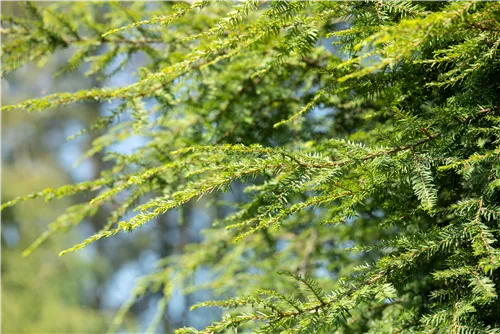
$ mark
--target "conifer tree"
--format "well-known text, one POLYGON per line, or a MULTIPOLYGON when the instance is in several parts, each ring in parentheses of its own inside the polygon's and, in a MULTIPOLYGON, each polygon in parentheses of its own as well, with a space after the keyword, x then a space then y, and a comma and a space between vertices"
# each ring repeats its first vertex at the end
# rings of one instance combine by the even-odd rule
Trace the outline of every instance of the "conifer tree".
MULTIPOLYGON (((90 100, 114 102, 113 112, 79 133, 102 132, 84 158, 102 151, 109 167, 95 180, 39 191, 2 203, 2 209, 39 196, 48 201, 85 192, 93 199, 71 207, 25 252, 26 256, 46 241, 110 205, 114 208, 98 233, 61 252, 61 256, 122 233, 131 233, 171 210, 179 210, 201 198, 226 209, 227 214, 211 224, 200 243, 187 245, 181 255, 164 258, 156 271, 142 278, 117 316, 110 332, 117 331, 135 299, 153 291, 163 291, 149 331, 153 333, 176 286, 187 292, 207 288, 221 296, 221 300, 207 301, 192 307, 215 307, 225 309, 223 318, 200 331, 206 334, 239 331, 306 333, 500 333, 499 267, 500 157, 500 4, 496 2, 418 2, 252 1, 237 2, 103 2, 53 3, 43 8, 28 2, 29 18, 2 17, 2 75, 6 77, 27 62, 43 60, 62 48, 72 50, 72 58, 58 74, 87 66, 86 75, 104 79, 124 71, 133 54, 143 54, 149 59, 132 85, 55 94, 1 107, 3 112, 41 111, 54 107, 70 113, 72 104, 90 100), (113 151, 113 145, 131 137, 141 137, 145 144, 129 155, 113 151), (202 267, 211 270, 211 280, 200 286, 193 274, 202 267)), ((180 328, 177 333, 198 333, 196 328, 180 328)))

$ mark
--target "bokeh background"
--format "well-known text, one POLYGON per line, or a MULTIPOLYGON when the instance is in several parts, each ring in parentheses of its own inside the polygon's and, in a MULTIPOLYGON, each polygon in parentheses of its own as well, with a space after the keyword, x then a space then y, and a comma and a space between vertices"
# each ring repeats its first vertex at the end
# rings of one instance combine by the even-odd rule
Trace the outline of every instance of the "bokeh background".
MULTIPOLYGON (((59 257, 58 253, 96 232, 102 225, 103 213, 86 220, 76 228, 49 240, 27 258, 20 254, 48 228, 50 223, 70 205, 90 199, 74 196, 69 198, 48 203, 41 199, 26 202, 2 211, 1 250, 2 333, 104 333, 109 327, 120 306, 131 296, 137 278, 151 272, 160 258, 180 252, 185 244, 202 239, 200 232, 218 214, 203 201, 187 207, 181 214, 175 211, 131 234, 124 234, 90 245, 82 251, 59 257)), ((31 192, 95 178, 105 166, 99 153, 75 165, 81 155, 90 148, 92 140, 98 136, 98 131, 72 140, 66 139, 93 124, 97 118, 108 114, 112 106, 98 103, 78 103, 65 108, 29 113, 18 110, 2 114, 1 133, 2 172, 1 177, 2 202, 31 192)), ((27 65, 2 79, 1 89, 3 106, 57 92, 80 90, 98 86, 122 86, 133 82, 136 71, 146 60, 140 54, 135 54, 123 72, 104 82, 97 82, 83 74, 89 69, 84 65, 75 71, 56 78, 52 75, 65 65, 73 50, 62 50, 47 58, 27 65)), ((199 309, 189 313, 189 307, 195 303, 212 297, 208 291, 200 291, 186 295, 176 291, 158 328, 157 333, 171 333, 174 328, 185 326, 203 327, 221 315, 217 309, 199 309)), ((122 333, 144 333, 154 314, 160 294, 149 294, 137 301, 126 316, 122 333)), ((1 2, 1 15, 14 16, 24 15, 21 2, 1 2)), ((127 153, 142 144, 139 138, 132 138, 113 147, 113 151, 127 153)), ((207 274, 201 271, 194 278, 202 282, 207 274)), ((37 6, 44 6, 44 2, 38 2, 37 6)))

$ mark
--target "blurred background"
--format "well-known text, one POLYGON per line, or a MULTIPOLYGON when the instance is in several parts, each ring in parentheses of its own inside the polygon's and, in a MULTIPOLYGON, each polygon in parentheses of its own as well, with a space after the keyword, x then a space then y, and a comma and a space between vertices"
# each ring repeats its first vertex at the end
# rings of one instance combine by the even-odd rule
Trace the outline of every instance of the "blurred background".
MULTIPOLYGON (((151 272, 159 259, 180 252, 186 243, 201 240, 200 230, 209 224, 215 213, 201 201, 183 210, 182 217, 175 211, 131 234, 124 234, 90 245, 82 251, 59 257, 58 253, 91 235, 101 228, 103 219, 101 212, 63 235, 56 235, 26 258, 20 254, 71 204, 80 203, 88 198, 75 196, 47 203, 42 199, 25 202, 2 211, 1 245, 1 279, 2 333, 106 333, 119 308, 131 295, 137 278, 151 272), (178 224, 181 217, 187 223, 178 224)), ((96 178, 104 167, 101 156, 97 154, 75 166, 81 154, 89 149, 92 141, 101 133, 90 133, 73 140, 67 138, 92 125, 100 115, 108 115, 110 106, 97 103, 78 103, 65 108, 29 113, 18 110, 2 114, 1 131, 1 152, 2 156, 1 181, 2 202, 35 191, 96 178)), ((89 69, 82 65, 77 71, 54 78, 53 74, 67 63, 72 50, 62 50, 36 63, 31 63, 4 77, 1 84, 2 106, 58 92, 71 92, 101 85, 112 87, 125 85, 134 81, 134 73, 145 61, 141 54, 134 55, 124 71, 105 82, 97 82, 83 74, 89 69)), ((189 306, 199 301, 212 298, 207 291, 199 291, 186 296, 176 291, 158 328, 157 333, 170 333, 175 328, 186 326, 202 327, 221 316, 216 309, 200 309, 189 313, 189 306)), ((126 317, 122 332, 133 333, 145 332, 154 315, 160 294, 148 294, 136 302, 126 317)), ((20 2, 1 2, 2 15, 13 16, 23 15, 20 2)), ((113 148, 117 152, 126 153, 141 144, 137 138, 132 138, 113 148)), ((204 274, 200 271, 198 279, 203 282, 204 274)))

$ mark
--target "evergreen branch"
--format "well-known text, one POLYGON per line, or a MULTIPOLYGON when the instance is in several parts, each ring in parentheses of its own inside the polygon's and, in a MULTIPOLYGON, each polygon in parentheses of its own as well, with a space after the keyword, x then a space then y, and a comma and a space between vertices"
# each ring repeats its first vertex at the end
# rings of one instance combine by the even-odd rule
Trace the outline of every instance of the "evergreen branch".
POLYGON ((73 184, 65 185, 56 189, 48 188, 42 191, 29 194, 30 195, 21 196, 9 201, 2 204, 1 209, 2 210, 8 207, 10 207, 24 201, 37 198, 42 197, 47 201, 49 201, 55 198, 61 198, 69 196, 85 191, 94 191, 108 185, 111 185, 116 182, 125 178, 127 176, 122 176, 118 177, 105 177, 92 181, 85 181, 77 184, 73 184))
POLYGON ((428 167, 423 165, 415 158, 415 164, 417 173, 417 177, 413 178, 414 189, 416 194, 422 202, 424 209, 431 212, 436 203, 437 199, 437 192, 433 185, 434 181, 430 170, 428 167))
POLYGON ((326 304, 325 300, 325 296, 323 292, 320 288, 317 283, 307 276, 303 276, 289 272, 287 272, 283 273, 291 277, 295 280, 301 283, 305 286, 306 286, 309 291, 312 292, 315 297, 322 305, 326 304))
POLYGON ((146 25, 152 25, 156 24, 167 25, 177 19, 184 16, 190 12, 196 9, 201 9, 206 6, 211 2, 208 1, 197 1, 193 5, 182 8, 180 8, 177 12, 173 14, 168 16, 154 17, 152 19, 135 22, 131 24, 115 29, 105 32, 101 37, 105 37, 112 34, 121 33, 127 30, 138 27, 146 25))
POLYGON ((483 211, 483 198, 481 197, 477 203, 478 208, 475 217, 473 221, 474 226, 479 236, 481 246, 482 250, 480 250, 476 247, 474 247, 479 254, 483 253, 487 253, 489 263, 489 267, 482 268, 486 271, 491 270, 499 265, 499 264, 491 244, 496 241, 496 240, 487 229, 481 222, 481 215, 483 211))
POLYGON ((293 116, 286 120, 281 121, 273 125, 274 129, 280 126, 288 123, 291 122, 299 117, 311 109, 323 98, 326 93, 326 90, 322 90, 316 94, 312 100, 297 113, 293 115, 293 116))

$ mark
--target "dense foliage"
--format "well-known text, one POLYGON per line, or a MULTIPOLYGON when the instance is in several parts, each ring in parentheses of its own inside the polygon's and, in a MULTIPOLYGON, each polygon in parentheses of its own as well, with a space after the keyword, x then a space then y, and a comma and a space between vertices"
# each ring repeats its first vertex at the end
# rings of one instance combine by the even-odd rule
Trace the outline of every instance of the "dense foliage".
MULTIPOLYGON (((500 2, 421 2, 249 1, 238 3, 204 1, 192 3, 95 2, 57 3, 41 8, 28 3, 30 18, 2 17, 2 73, 4 77, 29 61, 42 61, 60 49, 70 48, 74 54, 59 74, 86 65, 89 77, 106 78, 127 70, 128 61, 136 54, 144 54, 150 62, 137 73, 137 81, 132 85, 50 95, 2 107, 3 112, 39 111, 56 107, 71 113, 72 104, 89 100, 110 101, 113 111, 76 136, 101 133, 84 159, 102 151, 107 168, 98 179, 37 192, 3 203, 3 209, 32 198, 56 199, 88 191, 92 199, 70 207, 24 252, 29 255, 47 239, 74 226, 105 207, 113 209, 101 231, 60 254, 66 254, 120 233, 132 232, 170 210, 180 210, 201 197, 221 210, 221 217, 205 232, 202 243, 186 245, 181 254, 164 259, 157 270, 142 279, 109 331, 116 331, 136 298, 155 291, 164 291, 149 331, 153 332, 175 287, 180 286, 185 292, 209 288, 222 298, 193 306, 217 306, 228 310, 221 320, 201 331, 205 333, 223 332, 231 328, 263 332, 310 333, 492 333, 500 331, 499 271, 500 167, 499 161, 500 109, 500 2), (133 138, 143 144, 129 155, 112 150, 115 144, 133 138), (199 284, 194 275, 200 269, 210 269, 210 281, 199 284)), ((197 333, 195 328, 182 328, 179 333, 197 333)))

